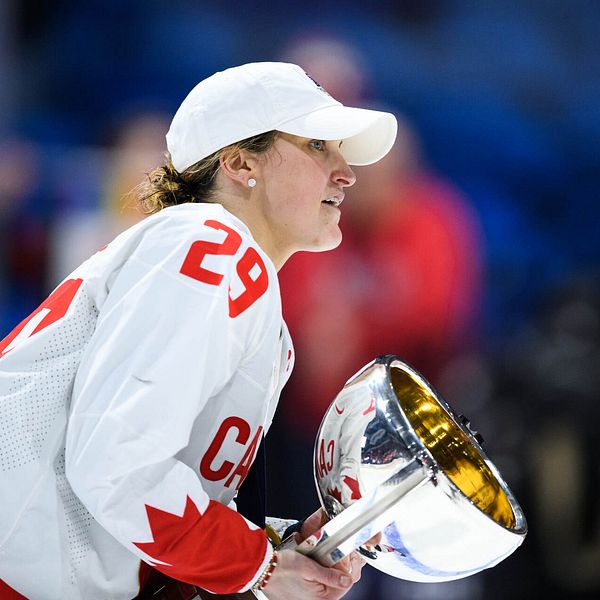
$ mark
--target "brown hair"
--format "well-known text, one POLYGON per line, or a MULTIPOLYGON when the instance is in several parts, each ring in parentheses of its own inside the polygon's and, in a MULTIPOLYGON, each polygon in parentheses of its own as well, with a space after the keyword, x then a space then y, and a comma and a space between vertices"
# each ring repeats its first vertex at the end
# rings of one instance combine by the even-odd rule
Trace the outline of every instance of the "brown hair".
POLYGON ((186 203, 196 203, 209 202, 214 192, 214 181, 220 165, 220 158, 226 151, 235 150, 246 150, 256 153, 265 152, 271 148, 276 138, 276 131, 270 131, 237 142, 217 151, 180 172, 175 169, 168 154, 165 165, 154 169, 147 175, 147 179, 137 188, 137 199, 144 214, 153 214, 166 207, 186 203))

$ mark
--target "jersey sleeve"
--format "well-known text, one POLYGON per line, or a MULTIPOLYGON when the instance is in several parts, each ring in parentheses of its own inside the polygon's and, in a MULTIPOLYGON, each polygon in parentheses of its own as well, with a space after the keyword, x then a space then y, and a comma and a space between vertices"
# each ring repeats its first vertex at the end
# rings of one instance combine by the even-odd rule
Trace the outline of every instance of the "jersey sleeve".
POLYGON ((109 283, 110 289, 98 316, 97 327, 84 354, 75 380, 66 441, 66 474, 74 491, 101 526, 143 560, 172 577, 220 594, 247 591, 273 553, 264 532, 233 510, 209 498, 197 473, 176 456, 188 444, 194 423, 212 397, 224 387, 239 364, 253 336, 258 336, 270 309, 268 281, 263 293, 245 299, 242 313, 231 314, 233 278, 240 279, 240 262, 250 247, 246 242, 227 248, 224 254, 215 253, 230 237, 231 228, 204 227, 195 256, 192 251, 195 241, 173 242, 164 235, 134 251, 109 283))

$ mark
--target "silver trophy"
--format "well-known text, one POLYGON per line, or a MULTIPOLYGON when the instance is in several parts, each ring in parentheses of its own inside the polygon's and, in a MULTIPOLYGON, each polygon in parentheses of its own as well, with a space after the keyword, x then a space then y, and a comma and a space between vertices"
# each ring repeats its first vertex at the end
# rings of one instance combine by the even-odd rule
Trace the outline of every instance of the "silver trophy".
POLYGON ((315 534, 295 548, 324 565, 331 566, 356 549, 361 550, 372 566, 395 577, 418 582, 440 582, 466 577, 493 566, 511 554, 524 540, 527 530, 526 519, 513 494, 481 447, 478 435, 470 429, 468 422, 452 410, 417 372, 395 355, 381 356, 367 365, 347 382, 325 414, 316 440, 314 471, 320 501, 330 520, 315 534), (378 532, 382 537, 375 550, 362 546, 378 532))

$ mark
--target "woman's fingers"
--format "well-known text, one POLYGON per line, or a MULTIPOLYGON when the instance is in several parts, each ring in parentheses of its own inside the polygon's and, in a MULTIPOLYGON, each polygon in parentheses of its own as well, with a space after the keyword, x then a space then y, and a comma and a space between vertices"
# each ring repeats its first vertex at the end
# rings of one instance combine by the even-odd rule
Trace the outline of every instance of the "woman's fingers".
POLYGON ((323 508, 319 508, 310 516, 305 520, 300 530, 298 538, 302 541, 314 533, 324 525, 329 520, 323 508))
POLYGON ((355 551, 351 553, 350 558, 350 568, 349 572, 351 576, 354 583, 360 580, 361 574, 362 569, 366 563, 359 553, 355 551))
POLYGON ((324 567, 313 561, 311 561, 310 568, 304 573, 307 580, 322 584, 328 587, 344 589, 344 588, 348 588, 352 585, 353 580, 347 570, 342 570, 335 568, 330 568, 324 567))
POLYGON ((284 550, 279 553, 279 561, 263 592, 271 600, 306 600, 314 598, 321 598, 325 600, 337 600, 345 595, 353 584, 353 578, 346 571, 335 568, 324 567, 312 560, 294 551, 284 550))

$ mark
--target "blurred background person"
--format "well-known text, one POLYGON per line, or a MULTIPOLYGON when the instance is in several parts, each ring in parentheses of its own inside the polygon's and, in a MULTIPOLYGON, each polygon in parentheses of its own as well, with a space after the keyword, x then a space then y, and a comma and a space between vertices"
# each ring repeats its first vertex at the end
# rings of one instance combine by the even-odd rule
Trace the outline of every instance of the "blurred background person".
MULTIPOLYGON (((356 168, 357 182, 347 192, 342 208, 343 242, 331 255, 314 257, 302 252, 292 258, 280 274, 284 315, 296 342, 297 358, 294 371, 282 396, 281 427, 274 432, 280 439, 268 439, 269 447, 278 446, 287 451, 280 465, 296 470, 299 485, 290 490, 279 490, 272 501, 299 514, 306 513, 313 500, 312 465, 306 460, 326 409, 349 377, 375 357, 384 353, 398 354, 433 383, 441 382, 446 371, 464 355, 476 353, 482 297, 482 233, 478 218, 464 194, 427 164, 417 131, 407 118, 399 118, 399 133, 393 151, 372 170, 356 168)), ((364 58, 353 45, 331 37, 306 37, 287 47, 283 58, 299 64, 328 91, 336 90, 345 100, 377 103, 364 58)), ((382 596, 381 578, 372 577, 370 594, 387 598, 392 594, 391 588, 382 596)), ((469 582, 460 584, 460 593, 468 598, 469 582)), ((367 594, 368 585, 363 583, 360 593, 367 594)), ((398 587, 396 593, 415 593, 398 587)), ((449 594, 445 585, 439 593, 449 594)), ((285 476, 282 470, 273 479, 285 476)))
POLYGON ((22 135, 14 134, 0 141, 0 337, 36 307, 45 290, 45 282, 47 270, 49 213, 42 189, 43 178, 40 151, 36 144, 22 135))
POLYGON ((158 111, 143 110, 130 112, 114 122, 112 129, 115 133, 102 147, 81 149, 66 159, 68 166, 84 176, 71 186, 68 178, 63 179, 67 185, 61 186, 55 215, 51 229, 49 278, 48 285, 59 280, 121 232, 144 217, 135 202, 131 193, 139 183, 140 179, 162 161, 166 152, 165 136, 169 123, 167 115, 158 111))

